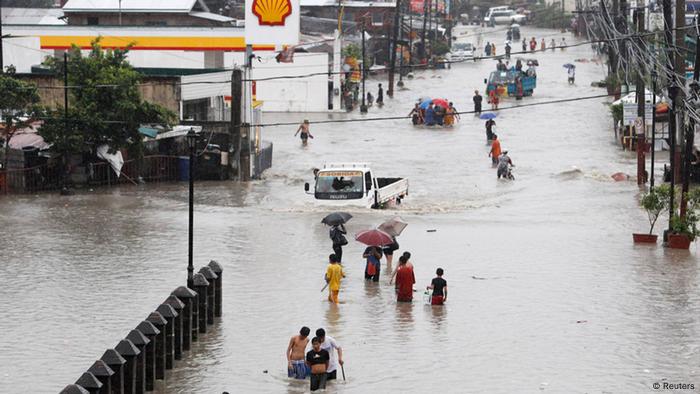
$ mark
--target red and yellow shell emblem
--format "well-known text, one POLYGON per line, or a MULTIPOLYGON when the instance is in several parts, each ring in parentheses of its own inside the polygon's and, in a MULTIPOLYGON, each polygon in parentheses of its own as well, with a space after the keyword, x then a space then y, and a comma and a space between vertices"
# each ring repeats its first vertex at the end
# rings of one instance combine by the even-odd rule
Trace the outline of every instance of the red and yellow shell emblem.
POLYGON ((292 7, 291 0, 254 0, 252 6, 252 11, 255 16, 257 16, 260 25, 279 26, 285 24, 285 20, 292 13, 292 7))

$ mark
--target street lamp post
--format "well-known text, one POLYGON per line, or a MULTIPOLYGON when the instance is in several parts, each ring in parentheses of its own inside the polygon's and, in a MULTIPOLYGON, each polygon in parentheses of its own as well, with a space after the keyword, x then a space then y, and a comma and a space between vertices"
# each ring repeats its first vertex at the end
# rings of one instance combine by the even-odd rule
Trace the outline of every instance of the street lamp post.
POLYGON ((650 188, 654 188, 654 176, 655 154, 655 129, 656 107, 656 87, 658 75, 656 71, 652 69, 651 73, 652 87, 652 111, 651 134, 652 139, 651 156, 650 183, 650 188))
POLYGON ((194 128, 190 128, 186 136, 187 143, 189 148, 189 221, 188 244, 188 256, 187 279, 187 287, 194 290, 193 277, 193 273, 194 269, 193 264, 193 222, 194 204, 193 200, 194 186, 194 165, 196 145, 197 136, 194 128))
POLYGON ((670 187, 671 191, 670 195, 669 214, 669 228, 668 226, 669 233, 671 232, 673 219, 675 215, 675 169, 677 164, 675 159, 676 145, 676 125, 677 121, 676 117, 679 103, 678 96, 680 89, 674 81, 667 89, 671 99, 672 103, 669 113, 670 150, 670 187))

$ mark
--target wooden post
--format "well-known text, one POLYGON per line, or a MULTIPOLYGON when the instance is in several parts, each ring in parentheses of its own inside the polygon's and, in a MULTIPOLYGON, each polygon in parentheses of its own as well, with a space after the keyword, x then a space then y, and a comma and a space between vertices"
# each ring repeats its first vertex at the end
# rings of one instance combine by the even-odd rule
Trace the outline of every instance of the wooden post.
POLYGON ((193 327, 193 311, 196 307, 194 301, 197 294, 195 291, 184 286, 180 286, 170 294, 175 296, 185 305, 182 312, 182 347, 183 351, 189 351, 191 347, 193 327))
POLYGON ((132 341, 131 342, 136 346, 140 353, 136 357, 136 365, 135 388, 135 394, 141 394, 145 393, 146 389, 146 346, 150 341, 144 334, 137 330, 131 330, 125 339, 132 341))
POLYGON ((90 372, 84 372, 81 376, 76 382, 76 384, 82 387, 87 390, 91 394, 99 394, 100 390, 103 386, 101 382, 90 372))
POLYGON ((126 361, 123 367, 124 374, 123 376, 124 380, 123 391, 124 394, 135 394, 136 386, 136 365, 137 363, 136 358, 140 353, 139 349, 128 339, 122 339, 115 348, 115 349, 126 361))
POLYGON ((181 301, 175 296, 171 294, 163 303, 169 305, 178 313, 173 322, 174 326, 174 359, 179 361, 182 357, 183 345, 183 326, 184 312, 185 304, 181 301))
POLYGON ((207 317, 207 290, 209 283, 206 279, 201 273, 197 273, 194 277, 194 284, 195 290, 198 294, 198 315, 199 333, 207 333, 207 325, 206 321, 207 317))
POLYGON ((100 359, 115 372, 110 378, 111 382, 111 394, 123 394, 124 379, 123 381, 124 366, 126 363, 126 359, 121 356, 115 349, 107 349, 100 359))
POLYGON ((155 374, 156 380, 165 380, 166 339, 166 329, 165 327, 167 323, 166 319, 159 313, 154 311, 145 319, 155 326, 160 332, 156 336, 156 345, 155 349, 156 355, 155 359, 156 363, 156 372, 155 374))
POLYGON ((175 336, 174 331, 174 326, 175 318, 179 315, 172 306, 166 304, 162 304, 157 307, 156 311, 161 314, 166 321, 165 330, 165 369, 172 369, 174 365, 174 340, 175 336))
POLYGON ((144 320, 135 328, 139 331, 150 341, 145 348, 145 372, 146 370, 145 379, 146 392, 154 390, 155 384, 156 348, 156 336, 161 332, 151 323, 144 320))
POLYGON ((218 277, 209 266, 203 266, 199 271, 205 278, 209 283, 206 293, 207 297, 206 324, 210 325, 214 323, 215 307, 215 296, 216 284, 215 282, 218 277))
POLYGON ((111 378, 115 373, 104 361, 100 360, 96 360, 93 364, 87 371, 87 372, 91 373, 101 382, 102 386, 99 392, 101 394, 110 394, 112 389, 111 388, 111 378))
POLYGON ((222 275, 223 269, 221 265, 215 260, 211 260, 208 265, 217 276, 216 283, 215 309, 215 317, 222 317, 222 275))

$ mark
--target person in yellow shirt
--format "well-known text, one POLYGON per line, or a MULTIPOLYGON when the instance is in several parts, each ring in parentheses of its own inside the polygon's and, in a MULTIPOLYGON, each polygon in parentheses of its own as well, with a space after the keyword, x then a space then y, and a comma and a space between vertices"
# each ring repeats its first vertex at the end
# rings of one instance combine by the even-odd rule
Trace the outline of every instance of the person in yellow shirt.
POLYGON ((328 300, 333 303, 338 304, 338 296, 340 288, 341 279, 345 277, 342 267, 335 253, 329 256, 329 264, 325 275, 325 279, 328 284, 329 289, 329 293, 328 300))

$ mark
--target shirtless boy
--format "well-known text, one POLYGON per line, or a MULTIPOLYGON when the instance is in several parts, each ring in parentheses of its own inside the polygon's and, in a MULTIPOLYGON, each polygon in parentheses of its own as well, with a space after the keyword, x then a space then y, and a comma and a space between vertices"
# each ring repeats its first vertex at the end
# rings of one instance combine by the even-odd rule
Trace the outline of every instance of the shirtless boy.
POLYGON ((300 135, 303 145, 306 145, 309 137, 314 138, 311 134, 309 130, 309 122, 308 120, 304 120, 304 122, 300 125, 295 134, 295 136, 300 133, 302 133, 300 135))
POLYGON ((288 377, 293 377, 297 379, 305 379, 310 373, 309 367, 305 363, 305 350, 309 342, 310 329, 305 326, 300 329, 300 334, 292 337, 290 339, 286 354, 288 363, 288 377))

